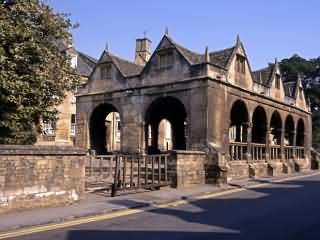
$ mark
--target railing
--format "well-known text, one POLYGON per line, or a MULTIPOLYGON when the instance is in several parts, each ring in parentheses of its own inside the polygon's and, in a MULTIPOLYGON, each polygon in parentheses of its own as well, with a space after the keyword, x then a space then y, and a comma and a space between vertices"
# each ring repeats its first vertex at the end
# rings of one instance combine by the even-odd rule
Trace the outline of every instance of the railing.
POLYGON ((92 156, 89 156, 91 157, 86 160, 85 168, 86 184, 87 189, 90 185, 91 188, 105 188, 108 183, 112 183, 113 181, 114 172, 115 168, 116 155, 100 155, 94 156, 96 155, 92 156))
POLYGON ((134 190, 142 188, 151 189, 155 189, 169 184, 168 175, 168 162, 169 154, 148 155, 128 154, 116 154, 112 155, 103 155, 91 156, 86 163, 86 184, 87 190, 97 190, 106 189, 111 190, 111 195, 115 197, 117 191, 134 190))
MULTIPOLYGON (((247 160, 248 147, 248 143, 236 142, 229 142, 229 155, 231 161, 242 160, 247 160)), ((299 159, 305 159, 305 148, 301 146, 284 146, 283 150, 284 152, 284 158, 287 160, 293 160, 294 158, 299 159)), ((265 144, 251 143, 251 160, 258 161, 267 160, 266 157, 267 149, 265 144)), ((270 145, 268 152, 271 160, 281 160, 282 158, 281 145, 270 145)))
POLYGON ((235 142, 230 142, 229 145, 229 150, 230 160, 234 161, 235 160, 247 160, 248 145, 247 143, 235 142))
POLYGON ((298 160, 306 158, 305 157, 305 152, 304 147, 298 146, 300 147, 296 147, 296 156, 298 160))
POLYGON ((284 147, 285 159, 288 160, 293 160, 295 155, 295 148, 297 147, 293 146, 286 146, 284 147))
POLYGON ((270 159, 273 160, 281 160, 281 146, 279 145, 270 145, 270 159))
POLYGON ((251 152, 252 160, 266 160, 266 145, 264 144, 252 143, 251 148, 251 152))
POLYGON ((116 191, 123 190, 129 190, 143 188, 147 188, 152 189, 161 187, 169 184, 168 179, 168 162, 169 154, 159 154, 157 155, 134 156, 130 155, 118 155, 116 163, 113 191, 112 195, 116 195, 116 191))

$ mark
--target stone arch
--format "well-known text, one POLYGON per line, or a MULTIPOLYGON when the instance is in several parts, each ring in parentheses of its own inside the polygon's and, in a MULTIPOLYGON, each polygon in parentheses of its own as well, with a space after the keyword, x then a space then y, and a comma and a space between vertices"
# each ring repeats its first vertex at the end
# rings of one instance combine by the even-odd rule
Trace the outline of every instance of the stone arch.
POLYGON ((121 123, 121 115, 118 110, 113 104, 104 103, 95 107, 91 114, 90 119, 89 125, 90 139, 90 148, 96 152, 96 154, 108 154, 112 152, 120 150, 121 135, 120 121, 121 123), (111 138, 117 138, 117 140, 111 140, 111 138), (118 132, 120 136, 115 136, 118 132), (111 113, 112 114, 110 119, 108 119, 111 113), (119 145, 115 148, 115 144, 119 145), (117 131, 117 133, 114 132, 117 131))
POLYGON ((187 114, 186 109, 184 105, 178 98, 172 97, 159 97, 150 104, 146 111, 145 116, 145 140, 147 152, 150 154, 161 152, 158 146, 159 126, 161 120, 165 119, 169 121, 172 129, 172 148, 178 150, 186 150, 186 124, 187 114), (151 135, 149 132, 151 128, 151 135), (151 141, 148 139, 151 138, 151 141))
POLYGON ((297 125, 296 138, 296 145, 299 146, 304 146, 305 140, 305 125, 303 119, 300 118, 298 121, 297 125))
POLYGON ((294 144, 294 126, 295 126, 293 117, 289 114, 290 115, 287 115, 285 122, 285 145, 293 146, 294 144))
POLYGON ((252 142, 255 143, 265 144, 266 142, 267 121, 267 115, 265 109, 261 106, 257 106, 254 111, 252 117, 252 142))
POLYGON ((249 116, 246 104, 241 100, 236 100, 232 105, 230 112, 230 116, 229 137, 229 141, 238 142, 247 142, 247 132, 248 122, 249 116))
POLYGON ((282 124, 282 119, 280 114, 276 109, 272 114, 270 122, 270 134, 269 138, 271 145, 281 145, 282 124))

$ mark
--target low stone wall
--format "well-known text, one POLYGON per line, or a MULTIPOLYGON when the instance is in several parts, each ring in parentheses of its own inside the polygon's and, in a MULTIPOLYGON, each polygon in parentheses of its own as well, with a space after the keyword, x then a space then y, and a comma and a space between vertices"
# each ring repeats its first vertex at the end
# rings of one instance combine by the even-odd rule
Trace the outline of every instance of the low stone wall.
POLYGON ((227 174, 228 180, 234 179, 238 179, 252 177, 278 176, 282 174, 291 174, 295 172, 301 172, 309 170, 311 168, 309 163, 307 159, 303 159, 299 160, 295 160, 277 161, 276 160, 272 161, 249 161, 251 162, 245 161, 232 161, 228 163, 228 170, 227 174))
POLYGON ((175 150, 170 152, 171 153, 170 158, 168 162, 168 172, 169 178, 172 182, 172 186, 177 188, 189 186, 195 184, 204 184, 206 176, 205 171, 205 166, 207 155, 205 152, 195 151, 189 151, 175 150))
POLYGON ((79 196, 84 192, 85 167, 84 165, 86 156, 86 152, 81 149, 68 146, 31 146, 9 145, 0 145, 0 212, 5 212, 16 209, 21 209, 37 207, 50 206, 71 203, 79 199, 79 196))
POLYGON ((230 161, 228 165, 229 165, 229 169, 227 175, 227 179, 229 180, 233 179, 248 178, 249 176, 249 169, 247 161, 230 161))

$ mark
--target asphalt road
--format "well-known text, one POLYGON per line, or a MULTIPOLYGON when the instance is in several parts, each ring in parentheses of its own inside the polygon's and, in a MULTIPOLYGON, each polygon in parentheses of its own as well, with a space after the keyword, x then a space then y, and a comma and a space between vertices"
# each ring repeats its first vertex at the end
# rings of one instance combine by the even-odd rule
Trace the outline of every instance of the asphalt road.
POLYGON ((168 208, 150 208, 141 213, 131 215, 98 222, 90 223, 73 227, 28 235, 14 239, 43 240, 56 240, 60 239, 71 240, 100 240, 113 239, 118 240, 125 239, 136 240, 150 239, 154 240, 159 239, 163 240, 174 239, 209 239, 234 240, 238 239, 273 240, 277 239, 286 240, 305 240, 320 239, 320 175, 287 182, 277 183, 259 188, 243 191, 209 199, 198 200, 191 203, 168 208))

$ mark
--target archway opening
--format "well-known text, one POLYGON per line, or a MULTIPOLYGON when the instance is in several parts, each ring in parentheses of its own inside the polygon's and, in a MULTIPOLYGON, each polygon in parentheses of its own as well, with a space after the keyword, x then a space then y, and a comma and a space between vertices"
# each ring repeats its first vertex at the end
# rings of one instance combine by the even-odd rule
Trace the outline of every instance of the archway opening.
POLYGON ((288 115, 285 122, 285 135, 284 144, 288 146, 293 146, 294 140, 294 121, 292 116, 290 115, 288 115))
POLYGON ((270 133, 269 140, 271 145, 281 145, 281 137, 282 121, 281 117, 279 113, 280 112, 275 111, 272 115, 270 125, 270 133))
POLYGON ((229 141, 232 142, 247 142, 248 112, 246 106, 244 102, 240 100, 237 100, 233 105, 231 110, 230 117, 229 137, 229 141))
POLYGON ((304 131, 305 133, 304 123, 302 119, 299 119, 297 126, 296 144, 298 146, 304 146, 304 141, 305 143, 304 137, 305 139, 305 135, 304 131))
POLYGON ((90 139, 91 149, 95 151, 97 155, 107 154, 111 154, 114 152, 120 151, 121 143, 121 124, 120 117, 119 113, 115 107, 109 104, 102 104, 95 108, 91 116, 90 121, 90 139))
POLYGON ((147 111, 145 116, 146 148, 148 154, 154 154, 171 149, 182 150, 186 150, 186 122, 187 114, 183 103, 179 100, 173 97, 161 97, 152 102, 147 111))
POLYGON ((266 142, 266 136, 267 122, 267 118, 266 113, 263 107, 259 106, 258 106, 255 110, 253 114, 252 121, 253 126, 252 129, 252 142, 255 143, 265 144, 266 142))
POLYGON ((159 124, 158 131, 158 146, 160 151, 165 151, 172 150, 172 128, 170 122, 166 119, 162 119, 159 124))

